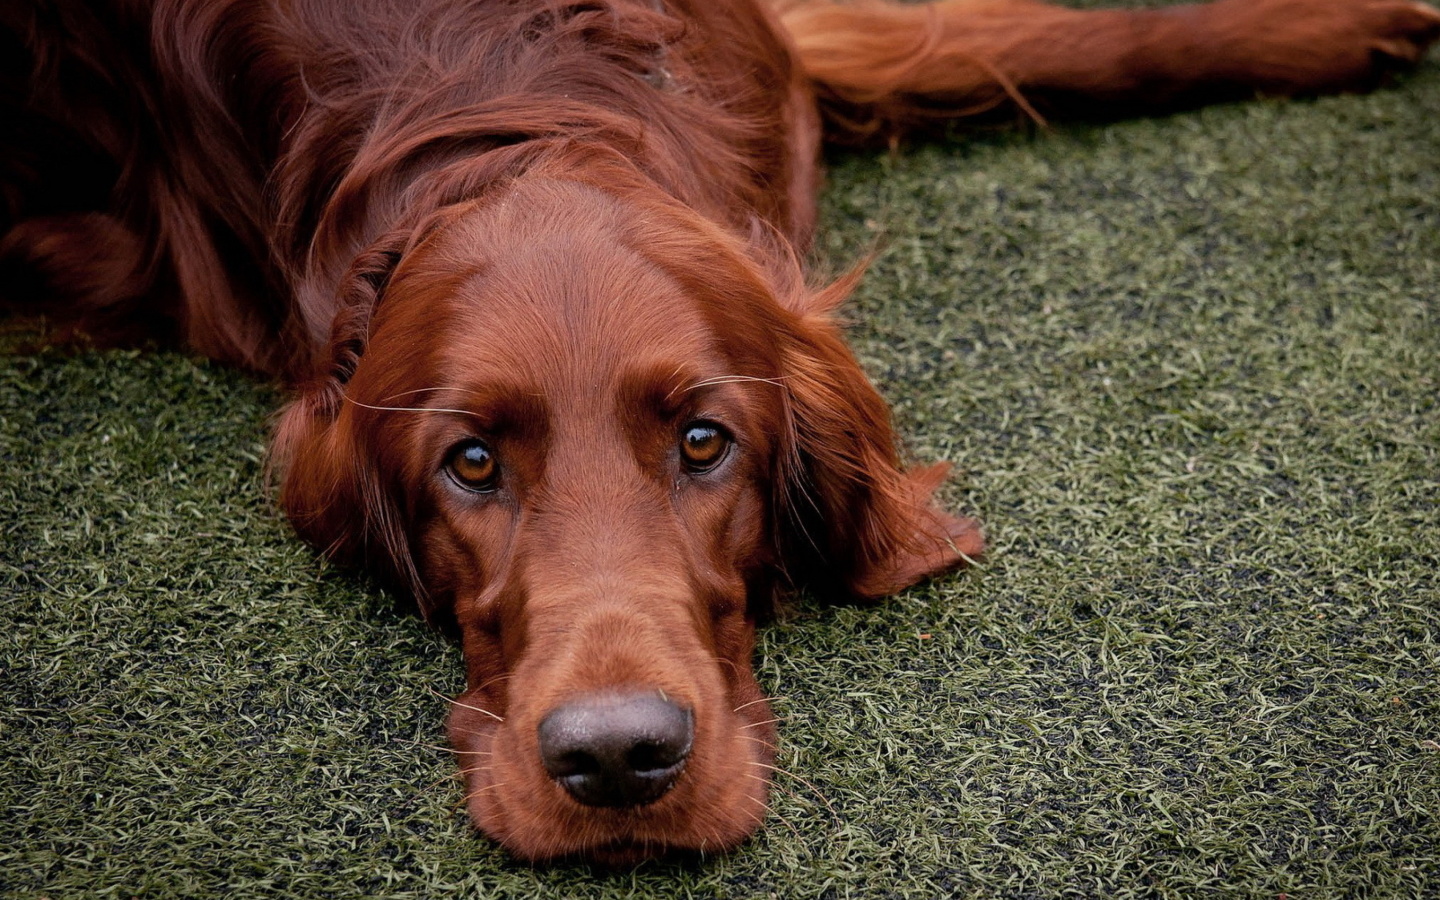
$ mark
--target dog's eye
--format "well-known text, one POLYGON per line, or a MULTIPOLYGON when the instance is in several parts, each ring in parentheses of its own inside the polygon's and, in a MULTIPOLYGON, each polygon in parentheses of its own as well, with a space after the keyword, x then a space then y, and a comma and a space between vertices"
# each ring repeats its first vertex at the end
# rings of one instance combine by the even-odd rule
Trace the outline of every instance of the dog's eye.
POLYGON ((684 430, 680 446, 681 454, 686 466, 691 472, 700 473, 713 469, 725 456, 732 442, 730 437, 724 429, 714 423, 701 421, 692 423, 684 430))
POLYGON ((488 444, 478 439, 473 439, 461 443, 452 450, 447 463, 447 470, 458 485, 467 490, 477 492, 488 492, 494 489, 498 471, 498 464, 493 452, 488 444))

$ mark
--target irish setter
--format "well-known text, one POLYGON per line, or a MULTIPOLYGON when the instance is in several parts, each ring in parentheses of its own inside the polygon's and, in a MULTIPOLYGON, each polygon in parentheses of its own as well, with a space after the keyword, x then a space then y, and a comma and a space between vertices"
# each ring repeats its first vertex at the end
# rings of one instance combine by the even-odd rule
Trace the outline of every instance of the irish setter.
POLYGON ((1410 0, 1234 0, 1155 10, 1074 11, 1031 0, 955 0, 931 5, 723 0, 11 0, 0 7, 0 166, 5 300, 106 339, 168 334, 204 355, 282 378, 296 389, 273 436, 281 504, 301 536, 329 556, 377 571, 461 637, 469 683, 448 721, 476 826, 527 860, 572 856, 619 863, 670 851, 721 851, 741 843, 763 819, 775 737, 773 717, 750 669, 755 621, 779 586, 804 585, 829 595, 877 599, 981 554, 979 528, 930 504, 945 467, 901 468, 886 407, 846 347, 831 315, 855 279, 818 287, 805 278, 822 137, 874 142, 961 116, 1115 116, 1264 93, 1286 95, 1364 89, 1419 57, 1440 32, 1438 11, 1410 0))

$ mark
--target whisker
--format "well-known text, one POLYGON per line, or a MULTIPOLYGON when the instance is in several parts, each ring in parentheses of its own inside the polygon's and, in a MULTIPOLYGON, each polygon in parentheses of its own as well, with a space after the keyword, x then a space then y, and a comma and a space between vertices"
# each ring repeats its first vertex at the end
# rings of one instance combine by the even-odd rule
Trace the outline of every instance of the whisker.
POLYGON ((462 754, 479 752, 481 751, 466 751, 452 746, 440 745, 400 738, 394 738, 395 743, 404 744, 417 749, 425 749, 437 751, 444 753, 451 753, 462 754))
POLYGON ((424 794, 428 794, 447 782, 459 780, 459 772, 433 782, 424 788, 420 793, 424 794))
POLYGON ((838 824, 841 820, 834 807, 815 785, 799 775, 776 766, 756 761, 751 764, 794 779, 811 790, 815 795, 827 808, 838 824))
POLYGON ((437 412, 479 417, 474 411, 450 408, 432 408, 385 406, 367 404, 354 399, 348 395, 342 395, 343 400, 357 406, 367 409, 378 411, 405 412, 430 413, 437 412))
POLYGON ((766 702, 785 701, 784 697, 763 697, 743 704, 733 709, 732 712, 737 713, 744 709, 757 704, 766 702))
POLYGON ((464 797, 462 802, 468 803, 471 800, 478 797, 487 791, 493 790, 507 786, 509 782, 504 782, 487 785, 468 794, 464 797))
POLYGON ((512 678, 514 673, 508 672, 489 679, 473 689, 475 691, 481 691, 498 682, 512 678))
MULTIPOLYGON (((801 839, 800 830, 784 816, 772 807, 768 807, 766 811, 769 815, 773 816, 793 834, 797 839, 801 839)), ((761 781, 771 787, 774 783, 767 779, 763 779, 748 772, 747 776, 761 781)), ((764 807, 764 798, 747 795, 754 801, 764 807)), ((777 785, 773 785, 779 789, 795 797, 793 793, 777 785)))
POLYGON ((459 394, 481 395, 481 392, 452 386, 437 386, 419 388, 397 392, 384 398, 383 402, 387 403, 399 397, 408 396, 422 393, 446 391, 459 394))
POLYGON ((758 382, 780 387, 782 381, 787 380, 789 376, 778 376, 774 379, 753 376, 735 375, 727 375, 707 379, 682 387, 677 386, 668 393, 664 399, 668 400, 679 391, 687 392, 701 388, 721 384, 751 382, 758 382))
POLYGON ((464 703, 454 698, 450 698, 431 688, 430 692, 451 704, 457 706, 486 715, 500 723, 505 723, 504 718, 482 708, 464 703))
POLYGON ((741 726, 739 727, 743 730, 781 722, 783 719, 779 717, 769 719, 741 726))
POLYGON ((489 763, 484 763, 479 765, 466 768, 459 768, 456 773, 463 776, 477 775, 484 772, 494 767, 489 763))
POLYGON ((752 382, 757 382, 779 387, 785 386, 781 382, 788 380, 789 376, 779 376, 775 378, 770 378, 736 375, 721 376, 697 382, 687 387, 687 391, 720 384, 752 382))
MULTIPOLYGON (((805 803, 799 793, 772 780, 760 779, 797 803, 805 803)), ((767 812, 774 815, 798 836, 798 832, 792 824, 788 823, 783 815, 773 808, 769 808, 767 812)), ((838 818, 833 822, 837 828, 842 824, 838 818)), ((759 777, 751 775, 752 779, 759 777)))

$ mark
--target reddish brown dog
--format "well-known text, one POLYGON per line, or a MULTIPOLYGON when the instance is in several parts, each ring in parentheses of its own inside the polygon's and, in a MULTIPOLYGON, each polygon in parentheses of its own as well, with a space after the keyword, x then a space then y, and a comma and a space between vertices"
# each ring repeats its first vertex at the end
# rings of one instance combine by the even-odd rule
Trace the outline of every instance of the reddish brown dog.
POLYGON ((901 469, 886 408, 844 345, 830 314, 851 285, 810 286, 799 263, 811 238, 820 136, 878 140, 957 116, 1120 115, 1248 95, 1360 90, 1421 55, 1440 30, 1440 13, 1409 0, 1236 0, 1154 11, 1072 11, 1027 0, 964 0, 929 6, 692 0, 21 0, 0 9, 4 260, 7 303, 66 316, 91 335, 171 334, 205 355, 284 378, 298 389, 274 437, 284 508, 303 537, 331 556, 365 565, 414 595, 425 614, 458 627, 469 672, 449 725, 476 825, 522 857, 627 861, 672 850, 718 851, 738 845, 763 820, 775 732, 750 666, 755 618, 779 586, 802 584, 835 595, 877 599, 981 553, 978 528, 929 505, 944 468, 901 469))

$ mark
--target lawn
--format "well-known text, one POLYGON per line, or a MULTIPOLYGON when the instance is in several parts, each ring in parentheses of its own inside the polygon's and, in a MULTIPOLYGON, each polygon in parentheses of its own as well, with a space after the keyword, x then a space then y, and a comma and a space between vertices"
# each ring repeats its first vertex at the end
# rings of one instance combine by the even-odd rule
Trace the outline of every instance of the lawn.
POLYGON ((833 153, 818 256, 833 269, 878 246, 880 255, 850 308, 856 351, 893 406, 910 457, 955 463, 944 501, 984 520, 994 548, 982 566, 866 608, 799 596, 762 634, 755 664, 784 721, 774 808, 761 833, 733 855, 696 864, 653 863, 623 874, 518 865, 468 827, 442 729, 447 697, 463 687, 459 650, 369 583, 328 567, 292 536, 268 499, 262 471, 268 417, 284 397, 277 388, 181 353, 22 351, 12 325, 0 377, 0 895, 20 897, 1086 897, 1440 897, 1440 64, 1433 63, 1375 96, 1230 105, 1158 120, 991 135, 885 153, 833 153))

